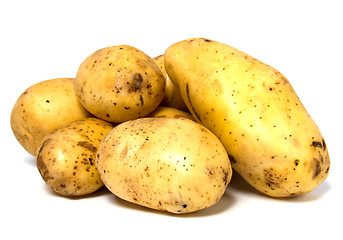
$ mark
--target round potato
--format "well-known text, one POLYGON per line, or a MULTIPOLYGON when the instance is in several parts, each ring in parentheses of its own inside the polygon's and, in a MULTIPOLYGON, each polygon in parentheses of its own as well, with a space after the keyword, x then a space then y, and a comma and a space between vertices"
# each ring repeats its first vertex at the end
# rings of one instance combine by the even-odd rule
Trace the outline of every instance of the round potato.
POLYGON ((93 192, 100 188, 103 184, 95 165, 95 159, 98 148, 103 137, 113 128, 112 124, 96 118, 89 118, 82 120, 73 122, 50 133, 44 138, 37 151, 36 161, 38 169, 42 177, 48 186, 58 193, 65 196, 82 196, 93 192))
POLYGON ((184 117, 189 119, 195 121, 193 117, 190 113, 186 112, 183 111, 175 108, 167 107, 159 106, 161 107, 158 107, 151 113, 146 117, 160 117, 175 118, 179 118, 184 117))
POLYGON ((16 102, 12 110, 10 118, 10 122, 12 130, 16 138, 26 151, 33 155, 35 155, 38 146, 46 134, 68 123, 90 117, 91 115, 82 105, 75 94, 73 82, 73 78, 58 78, 41 82, 31 86, 23 92, 16 102))
POLYGON ((183 111, 187 111, 188 113, 188 109, 182 98, 178 87, 175 85, 173 83, 168 76, 164 65, 164 55, 159 55, 161 56, 154 57, 153 59, 155 62, 160 68, 163 74, 166 81, 165 94, 165 95, 161 103, 161 105, 174 108, 179 109, 183 111))
POLYGON ((87 110, 96 116, 107 121, 118 123, 145 116, 154 110, 159 104, 164 96, 165 80, 161 71, 155 62, 147 55, 141 51, 133 47, 125 45, 120 45, 101 49, 95 52, 83 61, 78 70, 75 80, 75 90, 81 102, 87 110))
POLYGON ((228 156, 222 144, 211 132, 201 125, 186 118, 142 118, 128 121, 117 126, 104 138, 99 148, 96 160, 96 165, 106 187, 115 195, 130 202, 150 208, 178 214, 193 212, 213 205, 221 198, 232 176, 232 171, 228 156))

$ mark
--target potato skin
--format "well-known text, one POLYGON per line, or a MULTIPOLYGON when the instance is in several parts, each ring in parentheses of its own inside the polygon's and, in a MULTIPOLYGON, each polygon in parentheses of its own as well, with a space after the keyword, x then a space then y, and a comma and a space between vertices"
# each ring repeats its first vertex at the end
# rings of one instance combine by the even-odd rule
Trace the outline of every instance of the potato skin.
POLYGON ((177 85, 173 84, 173 83, 168 76, 165 69, 164 62, 164 56, 163 54, 153 58, 155 62, 160 68, 166 81, 165 91, 165 95, 160 105, 164 106, 169 107, 175 108, 183 111, 188 112, 188 109, 182 98, 178 88, 177 85))
POLYGON ((181 110, 175 108, 167 107, 159 106, 161 107, 158 107, 151 113, 146 117, 157 117, 178 118, 184 117, 189 119, 195 121, 193 117, 189 112, 185 112, 181 110))
POLYGON ((76 93, 84 107, 90 112, 101 119, 112 122, 118 123, 145 116, 154 110, 160 103, 164 96, 165 80, 161 71, 154 61, 148 55, 136 48, 125 45, 108 47, 98 50, 85 59, 80 66, 77 73, 74 84, 76 93))
POLYGON ((58 78, 40 82, 31 86, 23 92, 17 100, 13 107, 10 118, 10 122, 12 130, 16 138, 25 150, 34 156, 38 146, 46 134, 47 134, 53 130, 71 122, 87 118, 92 116, 80 103, 74 91, 73 78, 58 78))
POLYGON ((98 148, 102 139, 109 131, 113 129, 113 125, 97 118, 88 118, 83 120, 73 122, 67 125, 57 129, 50 133, 45 137, 37 150, 36 161, 38 169, 43 179, 49 187, 59 194, 66 196, 82 196, 93 192, 103 186, 100 176, 95 165, 95 159, 98 148))
POLYGON ((102 180, 107 188, 114 194, 123 199, 149 208, 179 214, 197 211, 215 204, 222 196, 232 176, 232 169, 226 152, 220 141, 208 130, 200 124, 185 118, 142 118, 123 123, 115 127, 103 140, 100 146, 96 160, 96 165, 101 175, 102 180))
POLYGON ((171 46, 165 51, 165 59, 166 71, 173 82, 178 84, 183 98, 195 119, 213 132, 221 140, 230 156, 232 167, 256 189, 272 197, 289 197, 306 193, 311 191, 324 181, 328 175, 330 162, 327 146, 319 129, 302 104, 289 82, 279 71, 236 49, 224 44, 209 39, 195 38, 182 41, 171 46))

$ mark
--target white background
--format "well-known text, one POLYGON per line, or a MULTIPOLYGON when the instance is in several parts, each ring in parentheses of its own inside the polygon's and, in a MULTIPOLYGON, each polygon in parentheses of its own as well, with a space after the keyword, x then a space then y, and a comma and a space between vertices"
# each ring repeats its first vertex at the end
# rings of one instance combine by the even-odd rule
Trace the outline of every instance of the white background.
POLYGON ((2 1, 0 5, 0 24, 1 28, 0 47, 1 107, 3 111, 1 121, 1 159, 0 182, 1 186, 0 239, 135 239, 139 238, 164 239, 216 239, 251 239, 342 239, 342 179, 339 173, 342 169, 342 119, 343 41, 342 34, 343 18, 341 1, 218 1, 214 0, 206 1, 128 1, 30 1, 2 1), (290 199, 272 199, 258 193, 237 176, 232 181, 222 199, 214 206, 196 213, 180 216, 157 212, 122 201, 104 189, 84 198, 67 198, 56 195, 46 186, 35 166, 35 159, 23 150, 12 134, 9 122, 11 109, 19 95, 32 84, 45 80, 60 77, 74 77, 80 63, 89 55, 100 48, 122 44, 135 46, 152 57, 162 54, 169 45, 191 37, 204 37, 222 42, 237 48, 272 66, 282 72, 290 81, 304 105, 322 131, 328 147, 331 159, 331 168, 329 176, 325 182, 312 192, 303 196, 290 199))

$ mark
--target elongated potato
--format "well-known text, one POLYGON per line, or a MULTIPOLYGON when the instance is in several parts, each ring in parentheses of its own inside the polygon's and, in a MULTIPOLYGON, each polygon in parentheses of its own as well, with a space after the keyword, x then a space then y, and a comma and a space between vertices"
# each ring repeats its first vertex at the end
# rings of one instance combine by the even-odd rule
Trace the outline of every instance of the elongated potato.
POLYGON ((328 175, 330 163, 327 146, 319 129, 300 101, 290 83, 279 71, 236 49, 224 44, 208 39, 194 38, 179 42, 169 47, 165 53, 165 67, 169 76, 179 87, 182 97, 195 119, 213 132, 223 143, 230 157, 233 168, 254 187, 265 194, 275 197, 288 197, 303 194, 311 191, 324 181, 328 175))
POLYGON ((186 118, 141 118, 125 122, 117 126, 104 138, 99 147, 96 162, 102 180, 107 188, 117 196, 130 202, 154 209, 179 214, 197 211, 213 205, 221 198, 232 176, 232 171, 229 159, 223 146, 216 136, 203 126, 186 118))

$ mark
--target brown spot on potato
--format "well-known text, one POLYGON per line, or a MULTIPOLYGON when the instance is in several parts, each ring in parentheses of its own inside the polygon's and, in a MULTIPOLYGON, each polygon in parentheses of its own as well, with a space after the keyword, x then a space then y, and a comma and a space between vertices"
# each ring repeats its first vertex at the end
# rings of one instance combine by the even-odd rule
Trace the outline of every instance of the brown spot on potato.
POLYGON ((237 163, 235 159, 232 155, 228 155, 229 159, 231 163, 237 163))
POLYGON ((327 174, 329 172, 330 168, 331 167, 327 167, 326 171, 324 172, 327 174))
POLYGON ((317 141, 313 141, 311 146, 316 147, 323 148, 323 147, 322 143, 317 141))
POLYGON ((324 152, 326 149, 326 144, 324 139, 322 139, 322 144, 324 152))
POLYGON ((228 184, 228 172, 224 172, 224 174, 223 181, 225 185, 228 184))
POLYGON ((321 164, 319 160, 315 159, 314 160, 315 162, 314 167, 314 171, 313 178, 315 178, 320 174, 321 170, 321 164))
POLYGON ((133 78, 131 90, 130 88, 131 91, 136 91, 140 89, 142 85, 143 81, 143 78, 141 74, 140 73, 136 73, 133 78))
POLYGON ((213 169, 211 168, 213 167, 207 166, 206 169, 209 177, 213 177, 213 176, 215 173, 213 169))
POLYGON ((94 165, 93 160, 93 158, 88 158, 90 165, 93 166, 94 165))
POLYGON ((88 150, 94 153, 97 151, 97 147, 94 146, 90 143, 86 141, 79 141, 77 144, 77 146, 80 146, 87 149, 88 150))
POLYGON ((141 106, 145 105, 144 104, 144 100, 142 95, 140 95, 140 98, 141 106))
POLYGON ((278 187, 281 181, 282 180, 281 175, 276 174, 273 168, 269 168, 271 169, 266 169, 264 170, 265 174, 265 182, 268 187, 272 190, 275 190, 275 187, 278 187))
POLYGON ((294 161, 295 166, 298 166, 300 161, 297 159, 294 161))

